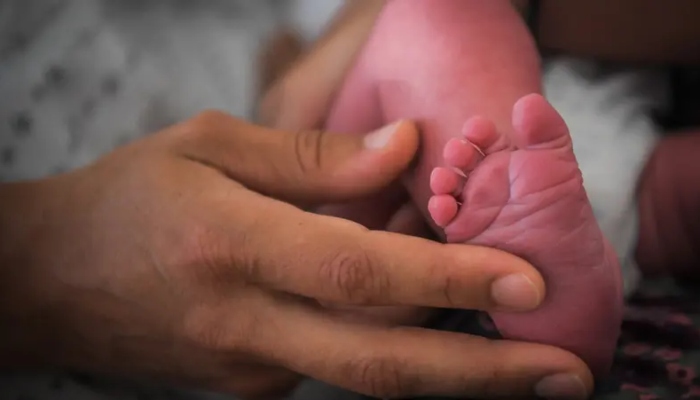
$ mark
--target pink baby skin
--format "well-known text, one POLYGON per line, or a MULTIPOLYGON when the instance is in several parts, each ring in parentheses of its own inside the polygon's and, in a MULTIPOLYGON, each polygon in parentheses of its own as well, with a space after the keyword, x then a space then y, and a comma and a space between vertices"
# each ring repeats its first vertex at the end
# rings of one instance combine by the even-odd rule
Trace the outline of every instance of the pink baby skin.
MULTIPOLYGON (((548 344, 567 349, 582 358, 599 377, 609 371, 621 325, 623 298, 618 258, 599 229, 586 194, 566 123, 541 95, 540 66, 537 50, 522 19, 507 0, 390 0, 378 19, 372 35, 338 95, 326 124, 327 130, 351 134, 371 131, 395 120, 415 120, 421 128, 421 150, 417 162, 401 183, 436 231, 445 241, 495 247, 530 261, 544 276, 548 291, 542 306, 535 312, 490 314, 504 338, 548 344)), ((323 212, 354 220, 376 230, 383 227, 401 199, 403 189, 397 186, 361 202, 326 207, 323 212)))

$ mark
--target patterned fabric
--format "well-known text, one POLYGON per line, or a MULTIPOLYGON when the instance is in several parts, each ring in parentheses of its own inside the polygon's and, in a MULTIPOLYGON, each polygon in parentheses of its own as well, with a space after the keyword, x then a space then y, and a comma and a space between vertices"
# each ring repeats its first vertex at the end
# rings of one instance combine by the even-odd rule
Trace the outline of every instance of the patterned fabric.
POLYGON ((258 44, 277 24, 285 2, 234 0, 211 0, 202 8, 200 2, 182 0, 0 0, 0 182, 40 178, 83 166, 117 147, 209 108, 220 109, 238 116, 250 117, 258 91, 255 68, 258 44))
MULTIPOLYGON (((686 281, 682 283, 669 279, 644 281, 640 289, 628 302, 611 378, 599 383, 594 400, 700 400, 700 284, 686 281)), ((477 334, 489 337, 499 337, 494 326, 486 314, 462 313, 453 317, 452 321, 444 325, 446 329, 477 334)))
POLYGON ((604 391, 595 398, 602 400, 655 400, 700 399, 700 327, 700 287, 696 283, 686 282, 680 283, 670 279, 656 282, 646 282, 636 296, 629 301, 623 326, 623 333, 619 343, 614 370, 614 380, 608 383, 604 391))

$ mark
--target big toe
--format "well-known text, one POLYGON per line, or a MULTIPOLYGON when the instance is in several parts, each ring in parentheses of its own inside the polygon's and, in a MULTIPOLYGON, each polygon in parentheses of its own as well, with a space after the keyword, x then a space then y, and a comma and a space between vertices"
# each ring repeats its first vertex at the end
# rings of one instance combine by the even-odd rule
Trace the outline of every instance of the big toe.
POLYGON ((563 147, 569 145, 571 141, 568 128, 565 122, 561 116, 543 96, 538 94, 530 94, 519 99, 516 103, 513 108, 512 122, 514 130, 514 138, 520 148, 554 148, 563 147))

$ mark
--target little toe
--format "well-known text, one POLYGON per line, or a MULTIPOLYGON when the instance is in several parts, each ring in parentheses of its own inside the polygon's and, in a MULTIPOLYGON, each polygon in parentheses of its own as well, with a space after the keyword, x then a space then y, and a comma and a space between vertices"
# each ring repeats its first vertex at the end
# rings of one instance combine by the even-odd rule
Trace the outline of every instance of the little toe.
POLYGON ((430 187, 433 194, 438 195, 445 195, 447 194, 455 196, 459 194, 460 188, 464 183, 464 178, 453 170, 442 167, 437 167, 432 171, 430 179, 430 187))
POLYGON ((541 148, 550 149, 566 147, 571 145, 571 140, 568 128, 565 122, 561 116, 547 101, 544 97, 538 94, 532 94, 524 97, 517 101, 513 109, 512 123, 514 128, 514 137, 519 147, 536 149, 541 148))
POLYGON ((443 228, 450 224, 456 216, 459 208, 456 199, 452 196, 444 194, 445 195, 436 195, 431 197, 428 204, 428 210, 434 222, 439 226, 443 228))
POLYGON ((504 136, 498 132, 493 122, 483 117, 477 116, 469 119, 463 127, 462 132, 463 136, 481 152, 486 155, 503 150, 508 147, 504 136))
POLYGON ((479 149, 468 141, 455 138, 448 141, 443 150, 443 158, 448 165, 461 171, 466 175, 475 168, 478 162, 483 156, 479 149))

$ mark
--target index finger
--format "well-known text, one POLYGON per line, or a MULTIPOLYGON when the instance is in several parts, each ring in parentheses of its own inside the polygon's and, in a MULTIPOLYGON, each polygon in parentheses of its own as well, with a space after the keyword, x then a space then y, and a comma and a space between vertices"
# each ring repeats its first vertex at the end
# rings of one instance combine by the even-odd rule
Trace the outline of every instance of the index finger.
POLYGON ((531 265, 516 257, 497 250, 461 244, 447 245, 419 238, 386 232, 370 231, 353 222, 333 217, 310 214, 284 203, 259 195, 257 200, 248 202, 253 208, 245 212, 246 246, 240 251, 246 263, 243 267, 248 279, 269 288, 320 300, 355 305, 404 305, 464 309, 525 311, 537 307, 544 297, 544 280, 531 265))

